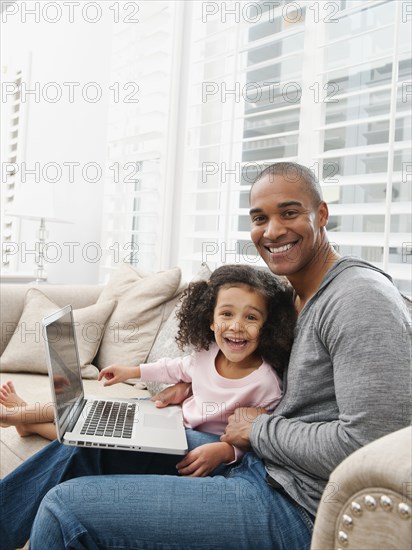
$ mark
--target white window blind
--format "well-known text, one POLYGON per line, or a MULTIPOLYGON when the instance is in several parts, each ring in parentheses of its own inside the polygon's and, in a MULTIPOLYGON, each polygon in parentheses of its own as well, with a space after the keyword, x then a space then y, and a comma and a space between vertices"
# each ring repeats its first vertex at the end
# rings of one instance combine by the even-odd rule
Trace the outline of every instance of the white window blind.
POLYGON ((302 89, 305 8, 296 10, 291 2, 270 3, 226 2, 227 14, 238 9, 240 17, 225 15, 220 10, 214 15, 206 15, 201 5, 193 4, 193 18, 190 91, 188 122, 189 146, 187 150, 184 179, 184 213, 181 224, 188 229, 181 234, 181 255, 178 262, 189 272, 195 272, 202 261, 206 261, 211 267, 230 262, 246 262, 261 263, 249 238, 248 195, 251 182, 263 167, 279 159, 296 159, 298 153, 301 87, 302 89), (288 3, 287 18, 283 16, 288 3))
POLYGON ((7 91, 1 105, 1 147, 2 169, 1 196, 1 217, 2 271, 5 274, 19 271, 19 255, 16 250, 16 243, 19 243, 20 220, 4 214, 12 208, 15 196, 20 184, 20 177, 19 168, 25 159, 25 148, 27 113, 27 103, 21 101, 20 89, 22 81, 28 82, 30 75, 30 58, 18 68, 6 64, 2 66, 2 81, 6 86, 4 91, 7 91))
POLYGON ((193 9, 187 130, 189 138, 183 180, 183 213, 180 234, 180 254, 178 262, 192 273, 204 259, 213 267, 221 263, 237 261, 260 262, 249 239, 248 193, 253 176, 266 165, 279 160, 296 160, 311 167, 319 177, 331 214, 328 230, 340 253, 357 255, 382 267, 392 275, 399 288, 410 294, 411 262, 411 99, 410 88, 411 78, 410 25, 401 2, 356 0, 342 2, 226 3, 226 18, 221 9, 213 16, 206 17, 201 4, 193 3, 193 9), (238 22, 228 12, 242 6, 238 22))
POLYGON ((173 193, 171 159, 169 148, 173 143, 173 119, 170 115, 176 88, 172 75, 176 43, 176 16, 177 10, 174 2, 155 1, 139 3, 138 23, 134 24, 128 22, 116 24, 113 37, 111 76, 113 93, 118 92, 118 100, 112 102, 109 111, 108 148, 102 231, 102 239, 104 251, 101 273, 102 281, 122 260, 149 271, 164 268, 170 258, 163 256, 170 224, 168 204, 173 193))
POLYGON ((317 77, 327 86, 336 90, 333 102, 325 103, 318 131, 321 135, 322 147, 317 157, 324 168, 322 172, 325 197, 330 205, 330 221, 328 227, 331 240, 338 244, 341 253, 359 256, 383 268, 393 276, 400 289, 410 294, 411 266, 411 179, 407 177, 407 168, 411 161, 411 99, 405 96, 405 86, 411 82, 411 28, 403 10, 403 2, 384 2, 341 3, 343 9, 339 13, 339 22, 334 28, 325 26, 324 38, 320 45, 323 52, 323 66, 317 77))
POLYGON ((110 111, 109 150, 103 231, 106 253, 103 275, 115 267, 115 260, 135 251, 129 261, 150 270, 180 265, 187 277, 196 272, 203 260, 213 267, 229 262, 262 263, 249 238, 248 194, 252 180, 263 167, 279 160, 295 160, 312 168, 319 178, 330 207, 329 237, 342 254, 355 254, 388 270, 401 290, 410 293, 411 247, 411 162, 410 158, 411 134, 411 81, 410 26, 403 1, 367 0, 325 2, 268 1, 254 2, 142 2, 138 26, 116 26, 113 49, 113 82, 137 82, 139 104, 116 103, 110 111), (115 179, 115 166, 124 171, 115 179))

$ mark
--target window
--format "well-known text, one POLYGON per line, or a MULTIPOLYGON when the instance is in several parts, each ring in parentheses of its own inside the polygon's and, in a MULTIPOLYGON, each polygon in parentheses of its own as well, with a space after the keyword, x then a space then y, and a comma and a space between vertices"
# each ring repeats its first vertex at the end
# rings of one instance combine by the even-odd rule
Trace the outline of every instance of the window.
POLYGON ((322 136, 323 147, 317 156, 319 164, 323 164, 323 181, 325 197, 331 202, 330 239, 338 245, 340 253, 355 255, 372 262, 390 273, 401 290, 410 293, 411 268, 404 248, 411 239, 411 183, 406 174, 410 161, 411 134, 410 99, 404 94, 411 77, 410 33, 401 2, 361 2, 340 12, 338 25, 326 27, 322 46, 325 69, 318 74, 327 87, 337 89, 332 102, 326 103, 322 121, 318 129, 322 136))
POLYGON ((254 177, 262 167, 279 160, 294 160, 311 167, 319 178, 330 209, 329 237, 341 253, 359 256, 389 271, 400 289, 410 294, 411 264, 411 51, 410 16, 405 15, 404 2, 358 0, 327 2, 228 2, 207 13, 201 3, 193 3, 189 68, 187 122, 188 144, 183 172, 182 213, 179 231, 180 247, 176 262, 190 273, 195 272, 202 260, 214 267, 225 262, 247 261, 261 263, 249 239, 248 192, 254 177))
MULTIPOLYGON (((411 294, 411 118, 412 78, 410 2, 404 0, 337 0, 327 1, 279 0, 208 2, 154 0, 139 3, 138 24, 119 23, 113 26, 111 96, 118 99, 109 108, 108 146, 101 244, 104 250, 100 273, 102 283, 123 259, 150 272, 179 264, 188 278, 207 260, 212 268, 226 262, 262 263, 249 238, 248 195, 251 183, 262 168, 278 160, 295 160, 314 169, 330 207, 329 237, 342 254, 359 255, 389 272, 400 289, 411 294)), ((10 163, 24 161, 24 114, 17 96, 2 106, 2 156, 10 163)), ((2 185, 2 204, 7 207, 13 200, 18 183, 11 169, 2 185)), ((2 217, 2 242, 18 242, 18 222, 2 217)), ((7 81, 19 83, 26 68, 8 69, 7 81)), ((12 255, 3 255, 3 267, 14 270, 12 255)))
POLYGON ((25 132, 27 117, 27 104, 21 102, 20 87, 22 80, 27 81, 27 77, 30 73, 30 61, 28 57, 26 62, 19 68, 5 65, 2 68, 2 81, 7 82, 7 97, 3 98, 1 112, 2 123, 1 128, 2 137, 1 142, 2 174, 1 197, 1 214, 2 270, 5 274, 18 271, 19 265, 19 254, 16 254, 16 245, 19 241, 20 220, 6 215, 5 212, 11 210, 20 182, 20 174, 18 174, 20 163, 25 160, 25 132))
POLYGON ((175 2, 156 1, 139 3, 139 22, 136 26, 124 22, 116 25, 113 37, 111 81, 113 93, 117 93, 118 97, 109 110, 108 147, 108 160, 104 196, 102 235, 104 254, 101 270, 101 281, 105 280, 110 272, 123 260, 137 267, 150 271, 166 267, 169 260, 166 243, 171 221, 170 199, 173 192, 172 182, 173 174, 173 155, 168 152, 176 146, 173 136, 173 119, 170 113, 174 109, 173 101, 177 91, 172 75, 177 46, 179 26, 176 22, 179 10, 175 2))

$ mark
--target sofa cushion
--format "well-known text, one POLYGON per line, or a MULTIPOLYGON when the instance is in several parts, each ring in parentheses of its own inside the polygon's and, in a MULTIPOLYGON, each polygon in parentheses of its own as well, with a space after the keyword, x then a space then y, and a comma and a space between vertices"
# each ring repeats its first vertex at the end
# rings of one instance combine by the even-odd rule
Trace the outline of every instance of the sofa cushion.
MULTIPOLYGON (((1 371, 16 372, 47 373, 47 367, 45 347, 41 319, 61 308, 58 305, 36 288, 30 288, 25 295, 23 312, 10 340, 0 359, 1 371)), ((102 301, 97 304, 73 311, 80 363, 83 378, 97 378, 98 370, 92 363, 98 349, 108 319, 115 305, 115 300, 102 301)))
POLYGON ((85 284, 79 285, 51 284, 43 283, 39 284, 33 283, 29 285, 21 284, 7 284, 0 284, 1 308, 0 315, 1 313, 2 328, 0 342, 0 355, 3 353, 23 312, 25 294, 29 288, 33 287, 41 290, 44 294, 61 307, 71 304, 74 309, 80 309, 95 304, 102 289, 100 285, 89 285, 85 284))
POLYGON ((137 365, 145 361, 151 349, 163 320, 163 313, 172 298, 175 298, 178 292, 182 273, 178 267, 167 271, 149 274, 136 270, 127 264, 123 264, 113 275, 100 295, 97 303, 110 299, 116 300, 117 304, 110 318, 98 352, 96 363, 99 369, 114 363, 119 363, 129 365, 137 365))
MULTIPOLYGON (((163 358, 167 357, 172 359, 190 354, 193 351, 192 348, 186 348, 183 352, 178 346, 175 339, 178 331, 178 322, 176 314, 181 304, 180 299, 184 290, 188 287, 187 283, 181 292, 173 310, 159 332, 148 356, 146 362, 151 363, 163 358)), ((156 395, 169 384, 159 382, 142 380, 143 386, 136 385, 143 388, 145 385, 152 395, 156 395)), ((211 272, 207 264, 203 264, 198 273, 194 276, 191 282, 202 280, 206 281, 210 278, 211 272)))

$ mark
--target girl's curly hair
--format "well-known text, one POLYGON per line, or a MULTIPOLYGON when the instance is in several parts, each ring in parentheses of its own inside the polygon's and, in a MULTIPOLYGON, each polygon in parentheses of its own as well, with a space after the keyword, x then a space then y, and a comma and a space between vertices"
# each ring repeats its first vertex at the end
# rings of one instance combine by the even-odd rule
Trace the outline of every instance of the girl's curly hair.
POLYGON ((196 351, 208 350, 210 343, 215 341, 214 334, 210 327, 212 323, 218 292, 221 287, 227 287, 245 285, 262 295, 266 300, 268 311, 267 318, 260 332, 260 341, 257 349, 263 359, 267 362, 281 375, 287 365, 293 340, 293 334, 296 321, 296 314, 293 302, 293 291, 287 280, 277 276, 266 270, 246 265, 236 265, 223 265, 215 270, 208 281, 191 282, 182 297, 182 303, 176 315, 179 322, 179 328, 176 341, 180 349, 190 346, 194 347, 196 351))

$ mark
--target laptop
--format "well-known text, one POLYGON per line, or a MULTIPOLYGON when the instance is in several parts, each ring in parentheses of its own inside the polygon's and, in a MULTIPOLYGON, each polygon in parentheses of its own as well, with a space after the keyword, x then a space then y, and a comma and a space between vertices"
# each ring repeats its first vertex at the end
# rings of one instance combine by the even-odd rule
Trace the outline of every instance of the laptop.
POLYGON ((159 410, 150 399, 128 399, 116 398, 104 399, 84 395, 72 308, 69 304, 42 320, 51 391, 55 407, 55 417, 58 440, 67 445, 183 455, 187 452, 187 443, 180 406, 169 406, 159 410))

